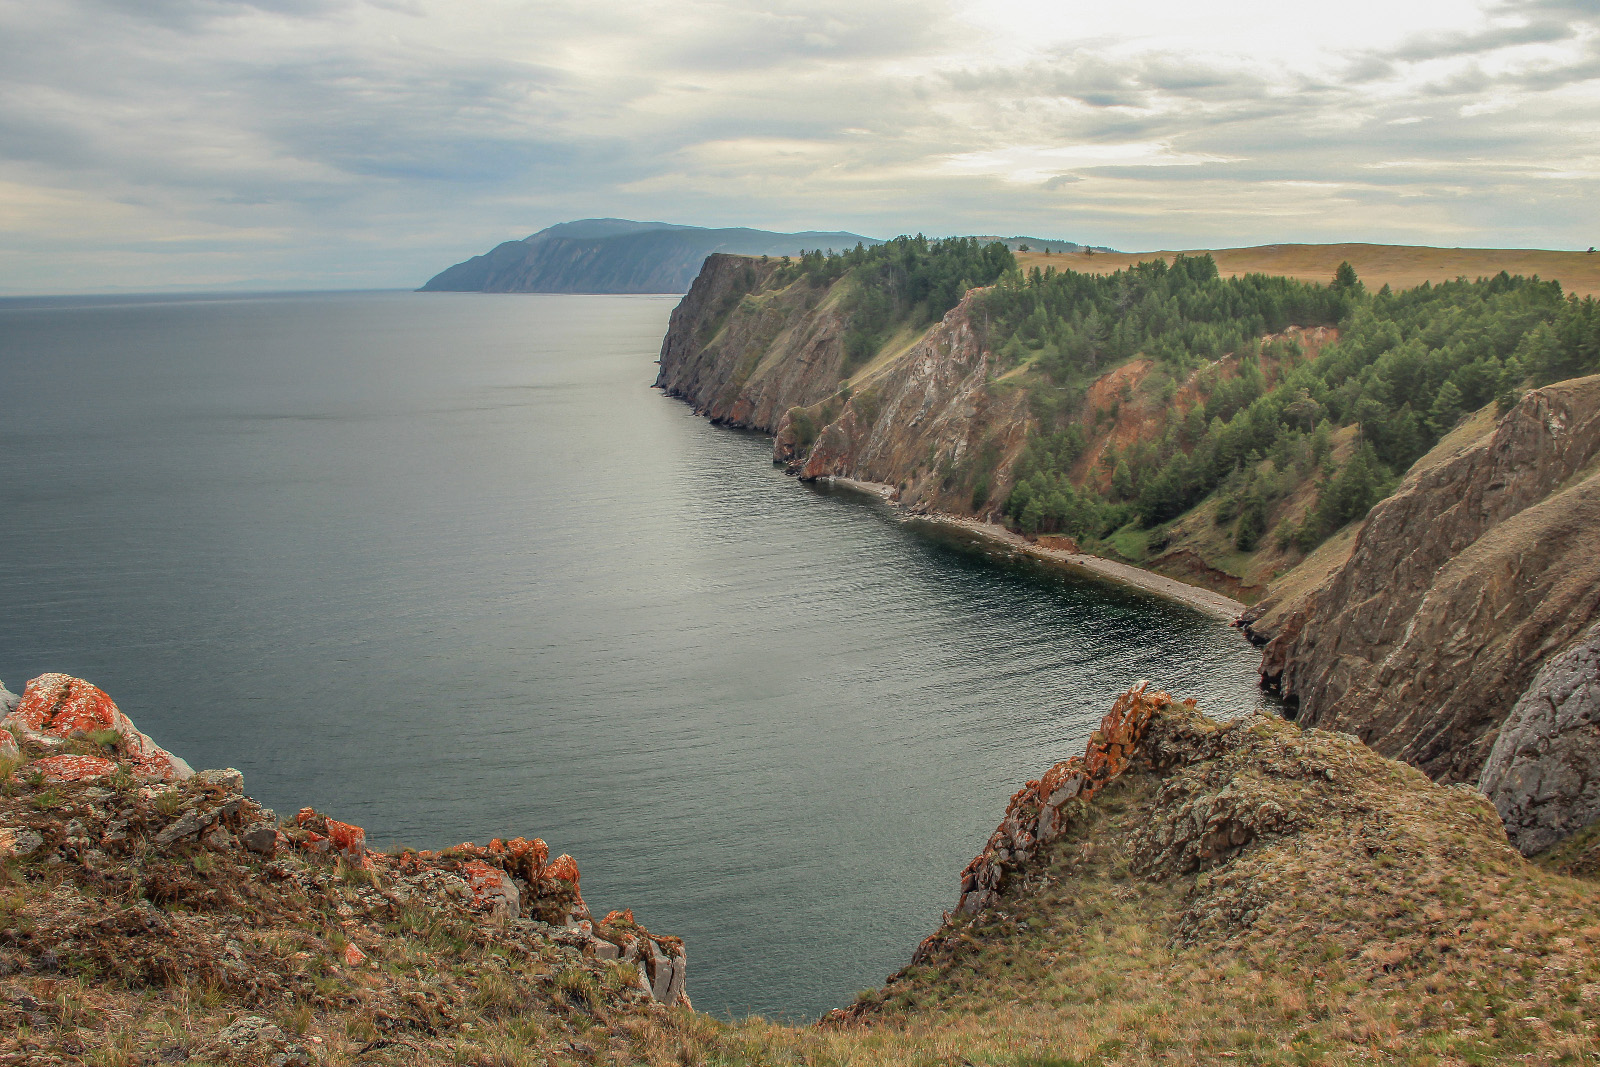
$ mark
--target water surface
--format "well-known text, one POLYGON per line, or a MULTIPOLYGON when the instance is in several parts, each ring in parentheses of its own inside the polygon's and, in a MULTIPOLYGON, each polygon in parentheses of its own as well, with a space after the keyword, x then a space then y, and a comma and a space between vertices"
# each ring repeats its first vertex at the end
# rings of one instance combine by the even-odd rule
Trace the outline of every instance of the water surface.
POLYGON ((46 669, 77 673, 105 687, 142 728, 197 766, 238 766, 254 796, 285 813, 307 804, 367 827, 370 842, 430 846, 535 834, 579 859, 584 895, 596 912, 629 905, 650 928, 687 938, 695 1006, 720 1013, 815 1016, 896 970, 954 902, 957 872, 992 830, 1017 785, 1081 746, 1117 691, 1143 676, 1220 712, 1255 705, 1254 652, 1220 622, 1140 593, 990 561, 899 523, 881 502, 806 487, 772 468, 767 439, 717 428, 647 387, 673 298, 381 293, 180 299, 0 301, 0 675, 14 690, 46 669))

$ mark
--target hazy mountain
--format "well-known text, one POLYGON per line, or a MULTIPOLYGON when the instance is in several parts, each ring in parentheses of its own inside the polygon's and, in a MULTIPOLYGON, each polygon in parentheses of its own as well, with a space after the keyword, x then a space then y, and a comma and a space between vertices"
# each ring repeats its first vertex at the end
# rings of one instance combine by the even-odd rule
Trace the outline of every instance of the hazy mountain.
POLYGON ((1117 250, 1104 246, 1085 246, 1075 242, 1057 239, 1023 236, 1003 237, 996 235, 981 235, 977 239, 983 242, 999 242, 1004 244, 1012 251, 1049 251, 1055 253, 1077 253, 1088 247, 1097 252, 1113 252, 1117 250))
POLYGON ((879 240, 851 233, 811 231, 787 234, 746 228, 710 228, 614 219, 591 219, 553 225, 520 241, 504 242, 485 254, 451 266, 428 281, 420 291, 612 293, 686 293, 706 257, 715 252, 781 256, 816 248, 844 250, 859 243, 878 244, 879 240))

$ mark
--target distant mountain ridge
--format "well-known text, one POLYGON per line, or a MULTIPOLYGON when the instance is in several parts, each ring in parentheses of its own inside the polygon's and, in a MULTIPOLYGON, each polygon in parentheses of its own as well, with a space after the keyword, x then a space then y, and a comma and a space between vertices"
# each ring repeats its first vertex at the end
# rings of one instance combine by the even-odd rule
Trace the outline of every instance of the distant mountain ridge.
POLYGON ((1005 244, 1011 252, 1022 252, 1077 253, 1086 249, 1099 253, 1113 253, 1118 251, 1106 246, 1087 246, 1067 240, 1025 236, 1002 237, 997 235, 978 235, 975 239, 985 243, 997 242, 1005 244))
POLYGON ((880 240, 848 232, 809 231, 789 234, 746 228, 712 228, 607 218, 582 220, 554 225, 521 240, 502 243, 489 252, 454 265, 431 278, 419 291, 600 293, 685 293, 708 256, 716 252, 750 255, 798 255, 803 249, 851 249, 858 243, 875 246, 880 240))

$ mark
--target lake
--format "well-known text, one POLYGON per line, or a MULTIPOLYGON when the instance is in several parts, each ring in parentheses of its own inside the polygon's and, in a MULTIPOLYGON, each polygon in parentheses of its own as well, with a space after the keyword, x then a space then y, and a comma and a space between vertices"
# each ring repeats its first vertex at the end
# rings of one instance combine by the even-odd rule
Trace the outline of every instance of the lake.
POLYGON ((14 692, 45 670, 80 674, 108 691, 141 728, 195 765, 240 767, 249 793, 286 815, 305 804, 365 827, 375 848, 537 835, 577 859, 592 910, 630 907, 650 929, 686 938, 695 1007, 722 1014, 813 1018, 898 969, 956 899, 958 870, 983 844, 1019 784, 1081 747, 1117 692, 1143 677, 1220 713, 1257 706, 1256 652, 1221 621, 1119 586, 996 562, 904 523, 881 501, 805 486, 771 466, 768 439, 717 427, 648 387, 674 297, 383 293, 0 300, 0 676, 14 692))

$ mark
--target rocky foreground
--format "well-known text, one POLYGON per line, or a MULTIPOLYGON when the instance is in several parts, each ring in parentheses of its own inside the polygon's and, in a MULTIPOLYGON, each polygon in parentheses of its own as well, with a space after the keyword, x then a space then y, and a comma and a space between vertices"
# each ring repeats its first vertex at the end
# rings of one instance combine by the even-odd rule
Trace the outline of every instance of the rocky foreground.
POLYGON ((238 770, 195 771, 140 732, 105 693, 81 679, 48 674, 32 680, 0 728, 0 1064, 104 1063, 545 1062, 545 1058, 628 1060, 664 1005, 688 1006, 683 942, 649 932, 624 911, 595 920, 580 896, 578 865, 567 855, 550 859, 544 841, 516 838, 438 851, 373 852, 360 828, 306 808, 285 821, 247 796, 238 770))
POLYGON ((359 829, 309 810, 281 821, 244 796, 237 771, 198 772, 165 760, 87 683, 46 675, 4 722, 20 740, 0 770, 0 839, 7 854, 0 894, 0 1063, 521 1064, 575 1063, 884 1065, 1257 1064, 1582 1064, 1600 1056, 1600 902, 1583 833, 1572 848, 1530 860, 1509 843, 1496 807, 1470 785, 1444 785, 1343 735, 1259 714, 1224 723, 1141 683, 1120 698, 1085 748, 1019 788, 994 833, 952 886, 954 907, 905 968, 817 1026, 795 1028, 753 1019, 729 1025, 692 1012, 682 994, 682 945, 639 928, 625 912, 594 922, 581 901, 575 864, 520 839, 429 853, 367 851, 359 829))

